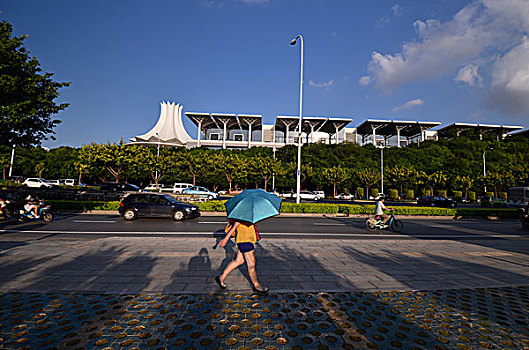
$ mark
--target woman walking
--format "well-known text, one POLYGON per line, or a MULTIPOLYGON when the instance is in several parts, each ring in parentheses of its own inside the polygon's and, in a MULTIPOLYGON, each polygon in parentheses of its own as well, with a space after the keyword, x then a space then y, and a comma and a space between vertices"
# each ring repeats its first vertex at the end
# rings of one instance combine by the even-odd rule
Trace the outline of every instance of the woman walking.
POLYGON ((227 235, 218 243, 223 248, 228 242, 232 236, 236 236, 235 240, 238 248, 237 254, 234 260, 230 262, 222 274, 216 277, 215 280, 217 282, 221 289, 225 289, 227 286, 224 282, 227 276, 235 269, 242 265, 246 261, 248 272, 253 285, 253 292, 263 295, 268 294, 269 288, 264 288, 258 281, 255 265, 256 265, 255 250, 254 244, 260 239, 255 225, 253 224, 242 221, 233 221, 226 227, 227 235))

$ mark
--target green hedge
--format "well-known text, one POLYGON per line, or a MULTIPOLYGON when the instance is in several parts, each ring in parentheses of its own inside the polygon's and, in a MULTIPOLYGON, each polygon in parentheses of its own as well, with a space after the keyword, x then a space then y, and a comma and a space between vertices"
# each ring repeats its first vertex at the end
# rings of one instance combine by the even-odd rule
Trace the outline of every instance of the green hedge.
POLYGON ((118 210, 120 202, 114 201, 108 201, 110 202, 102 201, 77 201, 55 200, 49 200, 48 203, 52 205, 53 210, 66 210, 81 211, 104 210, 118 210))
MULTIPOLYGON (((515 218, 519 216, 515 209, 499 208, 452 208, 397 206, 393 208, 396 215, 437 216, 468 216, 483 217, 494 216, 504 218, 515 218)), ((281 208, 281 213, 305 213, 328 214, 351 214, 370 215, 374 213, 374 205, 335 204, 319 203, 303 203, 299 204, 288 202, 283 202, 281 208)), ((96 210, 118 210, 120 202, 89 201, 72 201, 50 200, 49 202, 55 210, 91 211, 96 210)), ((225 212, 224 205, 225 201, 210 201, 197 204, 202 212, 225 212)))

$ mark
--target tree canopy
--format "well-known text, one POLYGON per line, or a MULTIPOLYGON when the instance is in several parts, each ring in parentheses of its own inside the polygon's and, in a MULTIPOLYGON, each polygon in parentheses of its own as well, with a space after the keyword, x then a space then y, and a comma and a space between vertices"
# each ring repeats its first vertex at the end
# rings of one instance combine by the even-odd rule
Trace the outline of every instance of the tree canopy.
POLYGON ((11 24, 3 20, 0 24, 0 145, 12 145, 27 146, 40 145, 42 140, 49 138, 54 139, 54 129, 60 120, 53 119, 53 115, 68 107, 68 103, 57 104, 53 101, 59 96, 59 89, 69 85, 69 82, 54 82, 52 73, 42 73, 39 62, 36 57, 31 57, 29 52, 23 45, 24 40, 27 36, 13 36, 11 24))

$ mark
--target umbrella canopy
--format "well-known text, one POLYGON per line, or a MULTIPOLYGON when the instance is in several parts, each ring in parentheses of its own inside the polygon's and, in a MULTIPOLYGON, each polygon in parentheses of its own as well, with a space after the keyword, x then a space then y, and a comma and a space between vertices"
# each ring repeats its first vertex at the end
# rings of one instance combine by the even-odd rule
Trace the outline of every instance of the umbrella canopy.
POLYGON ((277 196, 260 189, 252 189, 250 190, 246 190, 228 200, 225 204, 228 218, 248 222, 253 224, 259 221, 279 214, 282 200, 277 196))

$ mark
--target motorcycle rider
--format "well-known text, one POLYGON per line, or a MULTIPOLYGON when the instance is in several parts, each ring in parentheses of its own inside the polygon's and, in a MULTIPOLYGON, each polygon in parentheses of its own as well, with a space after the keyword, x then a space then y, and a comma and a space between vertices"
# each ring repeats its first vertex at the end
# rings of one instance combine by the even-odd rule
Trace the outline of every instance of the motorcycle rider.
POLYGON ((39 218, 38 209, 39 211, 39 205, 38 200, 35 194, 33 193, 32 193, 26 197, 26 205, 25 203, 24 208, 27 212, 31 212, 35 218, 39 218))
POLYGON ((382 220, 382 224, 386 225, 386 222, 389 220, 390 216, 384 213, 384 209, 385 210, 391 211, 393 209, 387 208, 384 204, 385 200, 385 196, 380 196, 377 200, 375 208, 375 217, 379 216, 382 220))

